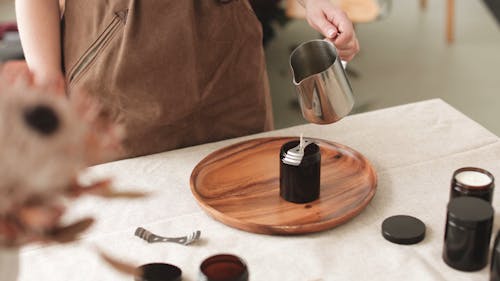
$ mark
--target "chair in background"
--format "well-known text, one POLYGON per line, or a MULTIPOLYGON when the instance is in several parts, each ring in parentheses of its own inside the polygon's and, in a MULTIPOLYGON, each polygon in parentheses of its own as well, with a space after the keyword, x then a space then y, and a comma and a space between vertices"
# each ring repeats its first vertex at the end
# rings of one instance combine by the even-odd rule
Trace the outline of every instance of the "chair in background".
MULTIPOLYGON (((453 0, 446 0, 446 10, 445 31, 445 35, 447 43, 450 44, 454 42, 454 19, 455 5, 455 1, 453 0)), ((420 0, 420 6, 422 10, 426 10, 427 8, 427 0, 420 0)))
MULTIPOLYGON (((447 1, 446 18, 446 35, 447 43, 451 44, 454 40, 454 15, 455 5, 454 0, 446 0, 447 1)), ((420 0, 425 2, 427 0, 420 0)))
MULTIPOLYGON (((336 4, 343 10, 345 11, 350 20, 354 23, 362 23, 371 22, 375 20, 379 17, 380 11, 380 6, 377 0, 331 0, 336 4)), ((295 0, 286 0, 286 12, 287 16, 293 19, 301 19, 305 18, 305 12, 302 6, 295 0)))
MULTIPOLYGON (((378 0, 379 10, 377 20, 381 20, 387 17, 392 9, 392 0, 378 0)), ((424 1, 426 0, 422 0, 424 1)))

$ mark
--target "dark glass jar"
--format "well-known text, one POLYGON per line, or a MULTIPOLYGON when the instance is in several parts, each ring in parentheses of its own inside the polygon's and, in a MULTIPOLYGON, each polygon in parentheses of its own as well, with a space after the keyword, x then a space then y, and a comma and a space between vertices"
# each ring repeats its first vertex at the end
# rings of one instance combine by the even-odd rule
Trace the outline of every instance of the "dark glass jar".
POLYGON ((494 178, 492 174, 485 170, 480 168, 470 167, 466 167, 458 169, 454 172, 452 177, 451 184, 450 200, 457 197, 462 196, 470 196, 479 198, 487 201, 491 203, 492 202, 494 187, 494 178))
POLYGON ((234 255, 228 254, 218 254, 210 257, 206 259, 201 263, 198 281, 248 281, 249 275, 246 263, 240 258, 234 255))
POLYGON ((182 273, 181 269, 176 266, 170 264, 162 263, 149 263, 151 264, 146 264, 139 267, 139 271, 141 272, 141 275, 135 277, 135 281, 181 281, 181 277, 182 273))
POLYGON ((484 200, 473 197, 462 196, 451 200, 448 204, 445 231, 443 254, 443 259, 450 267, 463 271, 475 271, 483 268, 487 265, 489 246, 493 222, 494 211, 491 205, 484 200))
POLYGON ((320 149, 318 145, 314 143, 311 143, 306 146, 304 150, 304 155, 299 165, 286 164, 283 160, 287 155, 287 152, 298 145, 300 141, 291 141, 286 143, 281 147, 280 154, 280 196, 287 201, 295 203, 307 203, 318 199, 320 194, 320 180, 321 158, 320 149))
POLYGON ((493 248, 491 257, 490 276, 490 281, 500 281, 500 230, 499 230, 496 235, 493 248))

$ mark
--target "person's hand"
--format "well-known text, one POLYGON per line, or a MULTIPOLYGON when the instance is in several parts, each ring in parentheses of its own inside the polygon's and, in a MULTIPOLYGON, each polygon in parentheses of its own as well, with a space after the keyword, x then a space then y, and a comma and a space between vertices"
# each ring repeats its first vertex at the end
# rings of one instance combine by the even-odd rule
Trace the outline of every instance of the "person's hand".
POLYGON ((21 60, 17 60, 13 61, 9 61, 3 64, 0 64, 0 76, 1 82, 5 83, 14 84, 19 80, 26 80, 29 84, 33 83, 33 76, 28 67, 25 61, 21 60))
POLYGON ((352 22, 348 18, 345 12, 338 7, 337 7, 329 0, 303 0, 303 3, 306 10, 306 18, 310 26, 319 32, 334 44, 336 47, 342 60, 349 61, 359 52, 359 45, 352 22))
POLYGON ((49 92, 57 95, 64 96, 65 94, 66 87, 63 74, 57 71, 53 71, 53 74, 43 73, 43 75, 37 75, 33 74, 24 60, 15 60, 13 61, 8 61, 0 65, 0 93, 1 95, 2 84, 5 83, 10 84, 23 83, 28 85, 32 85, 32 84, 43 87, 46 87, 50 90, 46 92, 49 92))

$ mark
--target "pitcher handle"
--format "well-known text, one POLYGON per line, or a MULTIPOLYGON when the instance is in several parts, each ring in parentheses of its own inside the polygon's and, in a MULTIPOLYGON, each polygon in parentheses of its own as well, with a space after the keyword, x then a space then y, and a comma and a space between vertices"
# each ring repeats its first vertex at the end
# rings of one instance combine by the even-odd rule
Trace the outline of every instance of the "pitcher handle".
MULTIPOLYGON (((323 41, 325 41, 331 44, 335 49, 337 52, 337 49, 335 45, 335 44, 326 38, 324 38, 323 41)), ((341 63, 344 69, 346 69, 347 65, 348 62, 344 60, 341 60, 341 63)))

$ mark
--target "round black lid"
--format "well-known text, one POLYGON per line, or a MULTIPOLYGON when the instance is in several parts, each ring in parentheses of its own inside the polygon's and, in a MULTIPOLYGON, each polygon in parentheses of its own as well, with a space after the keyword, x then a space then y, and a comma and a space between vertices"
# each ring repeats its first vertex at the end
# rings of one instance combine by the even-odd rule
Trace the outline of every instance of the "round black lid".
POLYGON ((397 215, 388 218, 383 221, 382 226, 382 234, 385 239, 391 242, 398 244, 402 244, 407 245, 419 243, 421 241, 425 238, 425 232, 426 228, 424 223, 420 220, 414 217, 409 216, 405 215, 397 215))
POLYGON ((463 196, 452 199, 449 203, 448 206, 448 220, 453 221, 458 223, 462 226, 468 226, 472 227, 480 223, 486 222, 492 219, 494 214, 494 210, 490 203, 484 200, 478 198, 467 196, 463 196))
POLYGON ((142 272, 141 276, 138 276, 134 279, 137 281, 180 281, 182 273, 181 269, 176 266, 170 264, 162 263, 149 263, 151 264, 146 264, 139 267, 139 270, 142 272))

